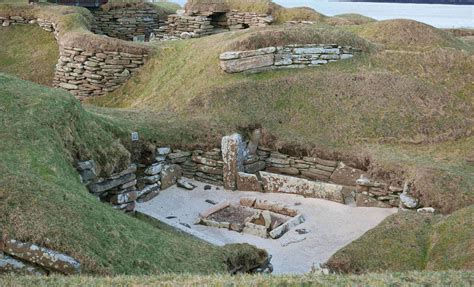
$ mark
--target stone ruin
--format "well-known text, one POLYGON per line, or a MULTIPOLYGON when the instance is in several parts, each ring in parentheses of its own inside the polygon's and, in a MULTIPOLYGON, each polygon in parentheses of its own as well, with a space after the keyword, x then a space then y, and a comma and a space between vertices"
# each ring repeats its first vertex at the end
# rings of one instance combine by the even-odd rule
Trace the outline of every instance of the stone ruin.
POLYGON ((165 24, 157 29, 155 35, 158 40, 168 40, 194 38, 210 35, 225 31, 245 29, 253 27, 264 27, 270 25, 274 19, 269 13, 246 12, 233 10, 227 5, 223 3, 217 3, 211 1, 208 3, 204 3, 197 4, 187 3, 185 9, 178 11, 177 14, 169 15, 165 24))
POLYGON ((212 227, 228 229, 233 231, 246 233, 264 238, 269 238, 276 239, 281 237, 292 228, 304 222, 304 217, 298 211, 280 203, 264 200, 257 199, 256 197, 241 197, 239 205, 233 205, 228 202, 224 202, 214 206, 201 213, 196 223, 212 227))

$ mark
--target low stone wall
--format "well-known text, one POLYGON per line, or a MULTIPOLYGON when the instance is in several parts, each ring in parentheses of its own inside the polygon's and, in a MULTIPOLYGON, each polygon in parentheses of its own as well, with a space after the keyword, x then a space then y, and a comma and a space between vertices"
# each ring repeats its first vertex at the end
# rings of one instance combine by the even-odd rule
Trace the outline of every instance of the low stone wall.
POLYGON ((155 37, 160 40, 176 39, 187 38, 196 38, 204 36, 213 34, 215 33, 214 28, 211 24, 211 19, 207 17, 203 16, 191 16, 179 15, 169 15, 165 25, 155 30, 155 37))
POLYGON ((63 44, 61 40, 57 24, 53 22, 39 18, 25 18, 21 16, 11 16, 9 17, 0 17, 0 23, 2 27, 21 24, 37 24, 46 31, 54 33, 55 37, 59 44, 60 53, 60 57, 56 66, 55 76, 53 82, 53 86, 65 89, 81 100, 88 97, 101 96, 118 88, 124 83, 143 66, 148 56, 148 49, 144 48, 136 49, 131 49, 127 52, 123 52, 123 49, 103 48, 108 46, 99 42, 95 45, 87 45, 87 43, 74 43, 63 44))
POLYGON ((128 7, 113 7, 109 9, 97 9, 91 10, 94 17, 91 29, 94 33, 124 40, 132 41, 136 36, 143 36, 146 40, 150 40, 150 34, 165 24, 164 19, 160 19, 160 15, 152 5, 142 4, 128 7))
POLYGON ((355 52, 360 51, 350 46, 342 46, 330 44, 293 44, 291 45, 272 47, 268 47, 255 50, 241 51, 234 51, 226 52, 220 55, 220 65, 223 70, 228 73, 236 73, 250 71, 255 71, 285 68, 300 68, 324 65, 330 62, 352 58, 355 52))
POLYGON ((91 51, 79 48, 71 47, 61 47, 60 52, 60 57, 56 66, 55 76, 53 85, 69 91, 79 99, 96 96, 101 96, 118 88, 143 66, 148 55, 144 54, 134 54, 122 52, 110 51, 105 51, 98 49, 91 51))
POLYGON ((226 13, 227 19, 227 25, 231 30, 236 29, 243 29, 251 27, 265 27, 269 25, 273 22, 273 16, 264 13, 246 12, 241 12, 234 10, 226 13))
POLYGON ((269 25, 274 21, 271 15, 255 13, 253 12, 240 12, 235 10, 230 12, 220 13, 218 17, 215 17, 213 12, 198 14, 179 14, 169 15, 165 25, 155 30, 155 37, 160 40, 168 40, 179 39, 196 38, 214 34, 223 31, 244 29, 252 27, 264 27, 269 25))

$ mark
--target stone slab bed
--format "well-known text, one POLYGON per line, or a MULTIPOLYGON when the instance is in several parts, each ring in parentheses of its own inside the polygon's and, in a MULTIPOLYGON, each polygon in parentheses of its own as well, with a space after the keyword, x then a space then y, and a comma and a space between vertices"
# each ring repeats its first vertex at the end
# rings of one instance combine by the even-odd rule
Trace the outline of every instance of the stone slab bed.
POLYGON ((320 66, 332 62, 352 58, 356 52, 361 51, 349 46, 342 46, 335 44, 291 44, 291 45, 271 47, 267 47, 255 50, 239 51, 231 51, 223 53, 219 56, 220 62, 220 66, 222 70, 228 73, 253 72, 265 70, 288 68, 299 68, 320 66))

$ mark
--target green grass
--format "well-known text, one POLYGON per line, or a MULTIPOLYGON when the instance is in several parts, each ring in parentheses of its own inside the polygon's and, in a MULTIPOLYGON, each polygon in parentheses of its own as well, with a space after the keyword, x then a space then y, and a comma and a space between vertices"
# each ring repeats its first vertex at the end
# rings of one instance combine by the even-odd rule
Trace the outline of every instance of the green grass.
POLYGON ((60 277, 56 276, 46 277, 20 277, 8 276, 0 279, 0 283, 6 286, 92 286, 204 286, 319 286, 467 286, 471 284, 474 276, 472 272, 458 272, 451 271, 447 272, 418 272, 396 273, 369 274, 358 276, 354 275, 350 276, 335 275, 325 276, 312 274, 300 276, 253 276, 249 275, 239 276, 201 276, 179 275, 172 274, 157 276, 146 276, 134 277, 130 276, 108 277, 60 277))
POLYGON ((62 91, 43 87, 8 76, 0 75, 0 171, 0 230, 13 238, 38 244, 67 254, 76 258, 82 263, 85 273, 104 274, 158 274, 170 272, 205 273, 226 272, 224 250, 172 231, 125 215, 98 201, 91 195, 81 183, 73 165, 76 160, 93 159, 98 162, 102 174, 120 170, 130 162, 130 154, 121 143, 119 138, 131 132, 83 110, 79 103, 70 95, 62 91))
POLYGON ((474 235, 474 205, 460 210, 448 216, 421 215, 415 212, 404 212, 391 216, 383 221, 380 225, 369 231, 360 238, 340 250, 329 259, 328 266, 333 270, 344 273, 390 272, 401 272, 417 270, 474 270, 473 264, 474 250, 472 246, 474 235))
POLYGON ((35 82, 44 85, 52 85, 56 63, 59 56, 59 49, 52 33, 45 31, 38 26, 14 25, 16 26, 4 27, 0 30, 0 41, 3 47, 0 51, 0 72, 15 75, 23 79, 35 82))

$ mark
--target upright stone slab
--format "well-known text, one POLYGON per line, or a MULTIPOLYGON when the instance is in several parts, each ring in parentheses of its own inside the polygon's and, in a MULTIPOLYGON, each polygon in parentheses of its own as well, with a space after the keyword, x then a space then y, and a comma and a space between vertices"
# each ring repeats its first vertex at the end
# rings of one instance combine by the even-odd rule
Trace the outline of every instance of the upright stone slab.
POLYGON ((224 165, 223 168, 223 174, 224 188, 232 190, 236 190, 237 186, 236 182, 238 176, 238 172, 243 172, 244 170, 243 163, 244 159, 243 155, 244 151, 242 137, 238 134, 234 134, 232 135, 223 137, 221 146, 224 165))
POLYGON ((283 193, 289 193, 302 195, 306 197, 310 197, 324 199, 341 203, 345 203, 342 192, 343 186, 321 182, 310 181, 305 179, 283 175, 264 172, 260 172, 260 176, 263 184, 264 192, 283 193))

